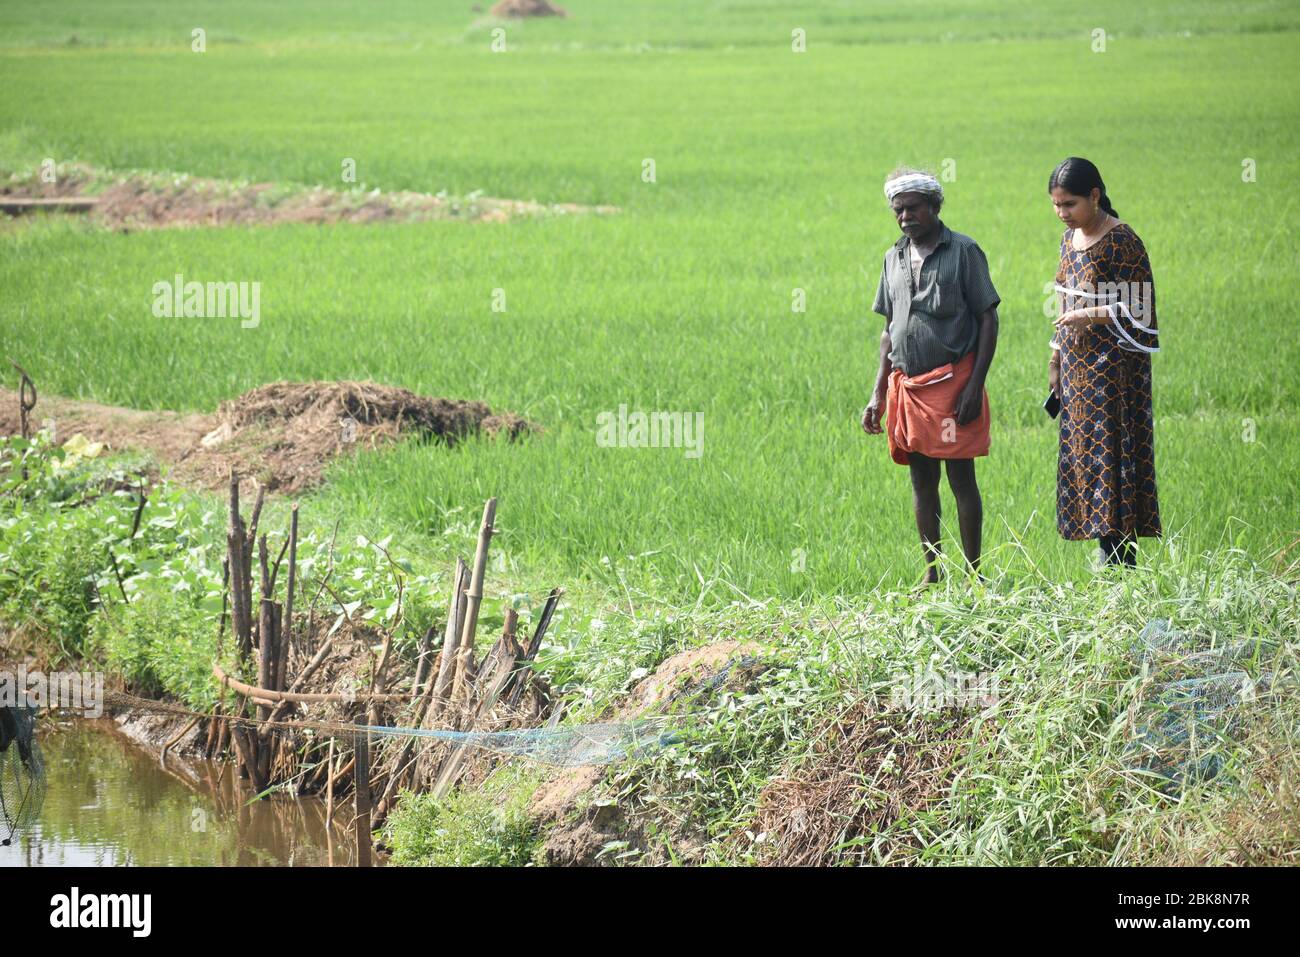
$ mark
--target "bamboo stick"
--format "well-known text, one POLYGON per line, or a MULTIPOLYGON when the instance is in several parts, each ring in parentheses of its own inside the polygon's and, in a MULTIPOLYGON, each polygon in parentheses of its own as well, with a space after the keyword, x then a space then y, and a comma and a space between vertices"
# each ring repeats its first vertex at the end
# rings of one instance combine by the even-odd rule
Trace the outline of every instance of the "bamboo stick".
POLYGON ((218 663, 212 666, 214 675, 221 684, 257 703, 274 705, 284 702, 310 703, 378 700, 387 701, 409 700, 411 696, 404 694, 389 694, 375 695, 367 693, 358 694, 277 692, 243 683, 225 673, 218 663))
MULTIPOLYGON (((386 816, 390 805, 390 799, 405 777, 405 773, 413 764, 410 759, 416 743, 414 738, 408 738, 393 765, 393 770, 379 800, 376 804, 376 815, 381 819, 386 816)), ((511 669, 519 648, 514 636, 517 627, 518 613, 512 608, 507 610, 502 639, 494 649, 500 648, 500 660, 507 660, 506 671, 511 669)), ((414 724, 417 728, 422 726, 424 715, 430 701, 427 697, 422 699, 416 714, 414 724)), ((491 674, 485 670, 484 675, 491 674)))
POLYGON ((432 714, 436 716, 448 697, 455 672, 465 600, 466 581, 468 569, 464 561, 458 557, 454 577, 452 593, 449 605, 447 623, 442 650, 440 654, 438 675, 432 687, 433 707, 432 714))
POLYGON ((477 622, 483 596, 483 583, 496 508, 496 498, 490 498, 485 504, 479 534, 470 586, 466 594, 466 615, 458 651, 458 661, 452 691, 452 700, 459 700, 471 666, 477 622))
MULTIPOLYGON (((327 638, 323 643, 307 666, 302 670, 287 690, 287 694, 296 693, 319 667, 323 662, 332 648, 333 638, 327 638)), ((277 721, 294 701, 291 697, 281 697, 271 715, 271 721, 277 721)))
POLYGON ((333 788, 347 776, 354 769, 355 761, 355 756, 350 759, 333 773, 327 787, 333 788))

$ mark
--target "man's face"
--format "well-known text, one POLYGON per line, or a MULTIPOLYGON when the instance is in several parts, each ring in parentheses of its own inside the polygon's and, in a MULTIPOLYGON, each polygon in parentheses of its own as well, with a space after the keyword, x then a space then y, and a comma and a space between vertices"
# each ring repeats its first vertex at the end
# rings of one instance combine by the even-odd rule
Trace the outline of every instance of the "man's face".
POLYGON ((937 227, 937 216, 929 196, 918 192, 903 192, 895 196, 891 201, 891 206, 902 232, 912 239, 927 236, 937 227))

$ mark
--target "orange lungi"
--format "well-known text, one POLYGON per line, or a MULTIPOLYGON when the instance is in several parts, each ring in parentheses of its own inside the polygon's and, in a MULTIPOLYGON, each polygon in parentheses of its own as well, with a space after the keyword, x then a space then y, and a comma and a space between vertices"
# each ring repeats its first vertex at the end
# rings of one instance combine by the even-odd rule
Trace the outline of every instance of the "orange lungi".
POLYGON ((955 364, 945 364, 918 376, 908 377, 896 369, 890 374, 887 397, 887 433, 889 450, 893 461, 908 465, 910 452, 940 459, 964 459, 988 455, 990 443, 990 415, 988 397, 985 390, 980 416, 966 425, 957 425, 956 409, 961 392, 968 382, 973 371, 974 357, 973 351, 955 364))

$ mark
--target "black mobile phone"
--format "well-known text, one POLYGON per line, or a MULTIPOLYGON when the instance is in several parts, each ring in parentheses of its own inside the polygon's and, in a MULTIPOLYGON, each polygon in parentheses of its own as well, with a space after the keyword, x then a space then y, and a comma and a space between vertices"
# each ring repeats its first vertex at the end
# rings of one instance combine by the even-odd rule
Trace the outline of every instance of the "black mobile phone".
POLYGON ((1050 417, 1054 419, 1058 417, 1060 409, 1060 401, 1057 394, 1053 389, 1043 404, 1044 409, 1050 417))

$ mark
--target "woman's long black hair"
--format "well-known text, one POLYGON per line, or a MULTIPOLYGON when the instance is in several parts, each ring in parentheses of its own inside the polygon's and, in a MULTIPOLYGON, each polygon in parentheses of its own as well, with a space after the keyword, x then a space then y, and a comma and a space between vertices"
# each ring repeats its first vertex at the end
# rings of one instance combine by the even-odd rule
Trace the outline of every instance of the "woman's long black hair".
POLYGON ((1118 218, 1118 214, 1111 204, 1098 168, 1089 160, 1078 157, 1069 157, 1057 166, 1050 176, 1048 187, 1049 193, 1059 186, 1072 195, 1087 197, 1093 188, 1100 189, 1099 206, 1112 216, 1118 218))

